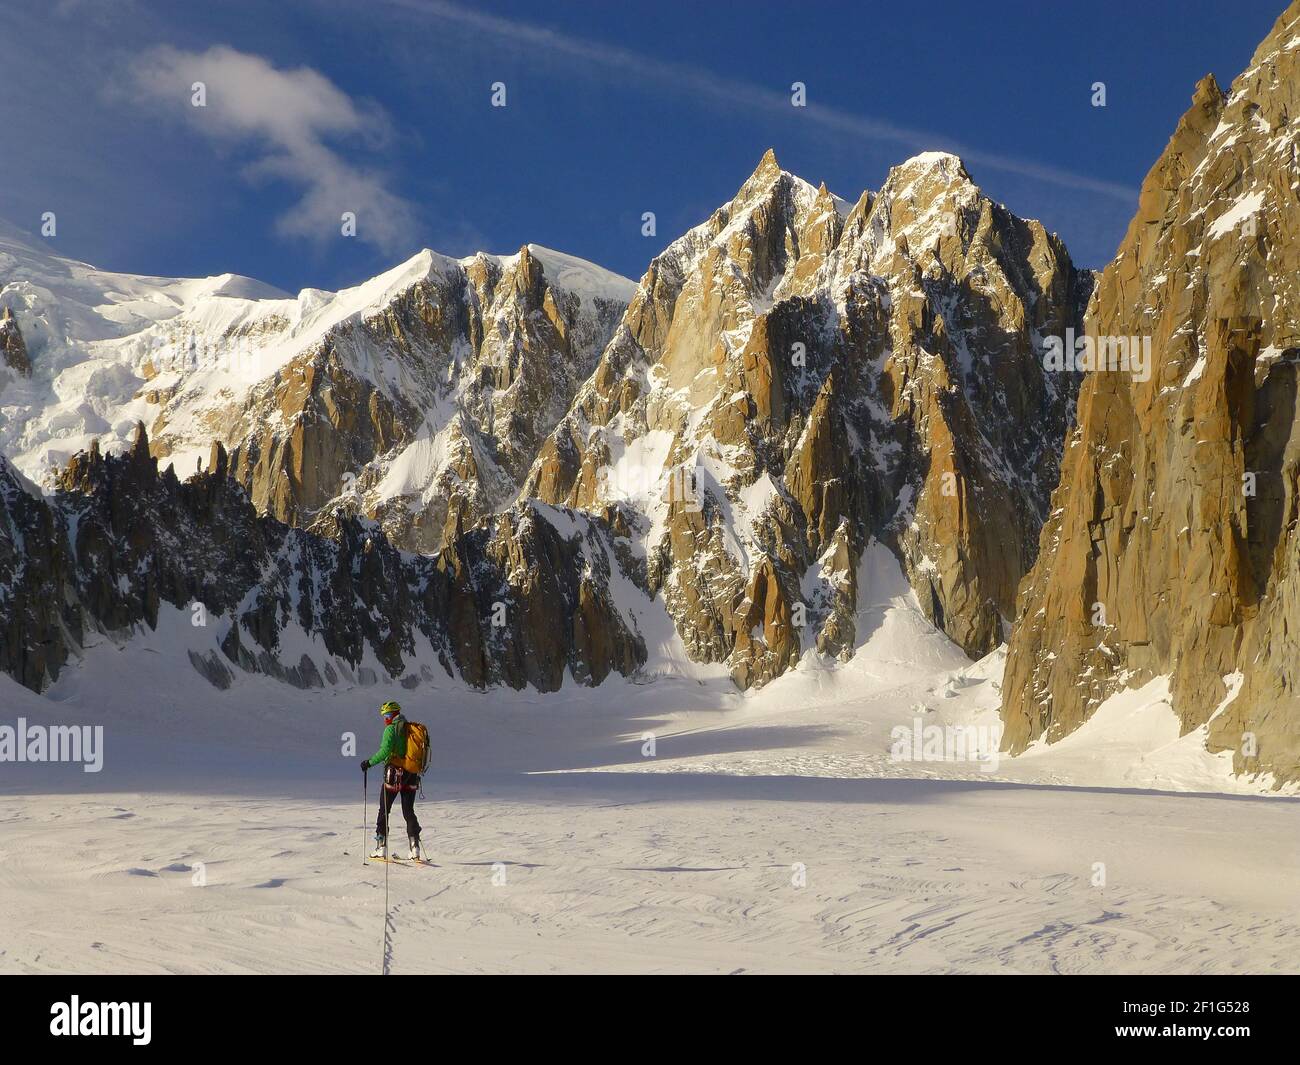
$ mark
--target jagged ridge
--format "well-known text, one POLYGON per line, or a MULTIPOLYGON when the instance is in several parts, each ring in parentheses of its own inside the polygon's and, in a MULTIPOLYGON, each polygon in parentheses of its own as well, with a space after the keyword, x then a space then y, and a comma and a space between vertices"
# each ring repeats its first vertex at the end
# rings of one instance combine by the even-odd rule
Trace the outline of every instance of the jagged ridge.
POLYGON ((555 691, 568 673, 581 682, 600 683, 612 668, 631 675, 646 659, 645 642, 614 605, 609 588, 608 531, 598 521, 572 516, 565 532, 526 502, 501 515, 494 529, 461 530, 437 557, 397 550, 372 522, 343 517, 325 538, 258 514, 244 488, 229 476, 229 459, 220 445, 214 446, 210 468, 182 483, 169 468, 160 475, 142 425, 128 455, 104 456, 95 448, 76 457, 60 475, 58 492, 46 499, 34 493, 7 461, 0 459, 0 655, 0 667, 34 690, 43 690, 84 644, 88 631, 125 634, 138 624, 157 628, 164 603, 203 618, 207 648, 189 652, 194 667, 220 688, 230 685, 234 669, 264 673, 300 686, 392 680, 410 688, 433 678, 432 665, 479 688, 493 683, 555 691), (306 641, 309 650, 285 653, 306 641))

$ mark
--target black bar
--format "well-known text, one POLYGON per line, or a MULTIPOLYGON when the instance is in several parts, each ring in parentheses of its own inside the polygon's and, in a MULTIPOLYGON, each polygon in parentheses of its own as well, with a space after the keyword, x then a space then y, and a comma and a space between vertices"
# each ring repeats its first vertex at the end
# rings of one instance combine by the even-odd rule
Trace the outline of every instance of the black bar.
POLYGON ((609 981, 549 994, 518 981, 486 988, 434 977, 403 977, 400 987, 359 977, 54 977, 6 977, 0 983, 5 1053, 22 1049, 94 1053, 109 1046, 130 1052, 329 1052, 415 1052, 447 1044, 504 1050, 515 1041, 532 1053, 551 1041, 572 1046, 610 1025, 612 1048, 636 1042, 652 1052, 658 1037, 666 1040, 663 1053, 677 1053, 670 1029, 691 1040, 693 1058, 699 1054, 701 1036, 722 1048, 789 1036, 792 1047, 846 1040, 865 1051, 906 1040, 928 1054, 943 1048, 962 1050, 1008 1043, 1070 1055, 1092 1048, 1180 1048, 1199 1043, 1221 1053, 1293 1048, 1296 984, 1295 978, 1246 976, 1022 977, 957 976, 867 977, 829 998, 780 978, 677 994, 609 981), (67 1014, 75 996, 83 1014, 90 1003, 131 1003, 150 1006, 147 1043, 138 1035, 54 1035, 51 1031, 67 1014), (406 1028, 412 1045, 402 1046, 406 1028))

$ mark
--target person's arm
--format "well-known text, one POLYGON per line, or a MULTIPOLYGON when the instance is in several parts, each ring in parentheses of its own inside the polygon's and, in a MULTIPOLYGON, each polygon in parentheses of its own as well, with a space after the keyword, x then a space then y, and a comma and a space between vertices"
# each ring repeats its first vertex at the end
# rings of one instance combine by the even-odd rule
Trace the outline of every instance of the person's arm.
POLYGON ((380 749, 369 759, 370 766, 374 766, 385 763, 392 753, 396 737, 397 724, 393 723, 386 727, 382 737, 380 749))

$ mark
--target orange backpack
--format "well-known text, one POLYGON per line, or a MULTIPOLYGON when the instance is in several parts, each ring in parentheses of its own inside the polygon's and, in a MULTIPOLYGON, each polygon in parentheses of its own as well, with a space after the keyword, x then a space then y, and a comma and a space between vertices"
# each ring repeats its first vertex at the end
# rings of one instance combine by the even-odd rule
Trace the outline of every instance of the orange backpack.
POLYGON ((399 767, 408 773, 422 775, 426 772, 430 758, 429 738, 427 728, 421 723, 407 722, 405 730, 406 748, 405 757, 394 756, 389 763, 399 767))

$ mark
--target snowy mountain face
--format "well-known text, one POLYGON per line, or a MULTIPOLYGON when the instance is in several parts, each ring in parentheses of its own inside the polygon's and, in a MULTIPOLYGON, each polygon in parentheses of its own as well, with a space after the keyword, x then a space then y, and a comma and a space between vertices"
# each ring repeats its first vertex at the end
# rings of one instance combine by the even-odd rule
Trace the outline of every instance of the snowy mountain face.
POLYGON ((336 293, 309 290, 292 299, 256 282, 231 276, 190 281, 111 274, 46 254, 8 233, 0 233, 0 328, 9 372, 0 372, 0 449, 5 455, 5 521, 0 522, 0 615, 6 620, 0 650, 5 669, 38 691, 51 682, 91 630, 126 637, 135 624, 154 626, 166 604, 211 620, 191 633, 190 662, 216 684, 231 665, 305 685, 390 679, 414 686, 436 666, 475 684, 558 689, 565 675, 597 683, 613 668, 629 674, 645 660, 644 643, 612 607, 606 534, 598 520, 564 518, 566 539, 527 502, 514 506, 517 482, 595 361, 624 309, 633 284, 571 256, 530 245, 514 256, 453 260, 427 252, 357 288, 336 293), (369 585, 396 574, 407 594, 369 585))
POLYGON ((58 468, 97 439, 105 449, 127 449, 137 420, 153 421, 156 411, 143 391, 144 370, 152 353, 163 351, 171 325, 193 315, 200 306, 247 311, 284 294, 261 283, 233 275, 191 280, 148 277, 107 272, 50 254, 7 227, 0 225, 0 312, 23 339, 30 380, 7 379, 0 393, 0 450, 37 482, 52 486, 58 468))
POLYGON ((835 657, 852 654, 858 560, 872 537, 893 547, 928 617, 971 655, 992 650, 1013 614, 1017 584, 1033 560, 1075 394, 1078 377, 1043 372, 1042 339, 1079 323, 1092 278, 1075 270, 1059 240, 984 198, 956 157, 930 152, 893 169, 878 195, 864 194, 853 207, 781 170, 770 151, 733 200, 653 261, 599 365, 539 454, 523 494, 570 507, 617 512, 633 556, 644 558, 646 590, 661 597, 693 659, 726 663, 740 686, 763 683, 785 670, 810 648, 835 657))
POLYGON ((570 256, 531 245, 513 256, 452 260, 428 251, 356 288, 333 293, 305 289, 295 300, 253 281, 228 275, 193 282, 110 274, 48 255, 0 232, 0 304, 16 313, 32 352, 33 376, 0 392, 0 447, 30 478, 49 486, 62 463, 97 439, 105 452, 129 449, 139 420, 148 426, 152 452, 184 477, 196 471, 215 440, 229 449, 232 470, 261 511, 297 526, 338 511, 377 519, 396 544, 436 552, 459 512, 470 521, 509 505, 541 439, 564 413, 574 392, 590 372, 634 289, 632 283, 570 256))
POLYGON ((1149 378, 1110 370, 1087 375, 1038 563, 1025 584, 1004 683, 1007 737, 1015 751, 1041 736, 1053 741, 1075 729, 1116 691, 1165 678, 1184 733, 1199 731, 1212 751, 1232 751, 1236 772, 1271 774, 1279 781, 1300 779, 1300 732, 1296 698, 1300 685, 1300 545, 1296 535, 1300 489, 1300 377, 1300 4, 1292 3, 1226 94, 1210 76, 1197 85, 1191 106, 1143 185, 1139 209, 1117 256, 1102 274, 1086 319, 1089 337, 1148 337, 1153 361, 1149 378))

